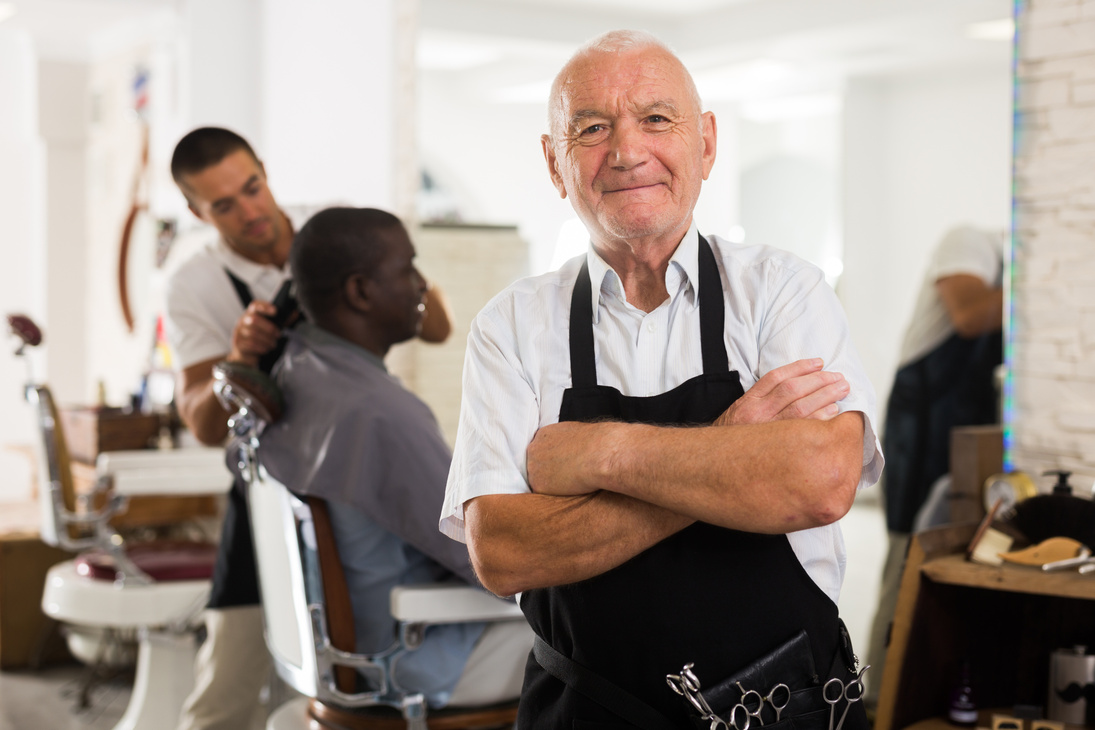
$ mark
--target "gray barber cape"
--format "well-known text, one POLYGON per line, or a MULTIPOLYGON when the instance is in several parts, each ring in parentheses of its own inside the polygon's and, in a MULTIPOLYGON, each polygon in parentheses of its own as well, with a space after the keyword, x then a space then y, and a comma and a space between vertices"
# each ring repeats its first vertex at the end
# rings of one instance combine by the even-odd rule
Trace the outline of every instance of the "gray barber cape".
POLYGON ((285 395, 286 407, 283 418, 265 430, 260 439, 259 458, 269 473, 294 492, 326 499, 334 511, 341 505, 351 506, 385 529, 470 584, 477 585, 465 545, 441 535, 437 526, 452 454, 429 407, 386 371, 382 358, 307 322, 290 331, 286 350, 275 371, 275 378, 285 395))
MULTIPOLYGON (((437 528, 451 455, 431 410, 386 371, 383 361, 372 353, 312 325, 302 324, 293 331, 274 375, 286 398, 285 416, 260 435, 259 458, 269 473, 292 491, 326 500, 353 607, 357 652, 374 653, 389 647, 396 637, 396 625, 389 608, 389 593, 394 586, 453 580, 454 575, 468 584, 476 585, 465 546, 442 535, 437 528)), ((432 708, 446 705, 486 624, 471 622, 428 626, 421 647, 401 657, 393 671, 399 686, 423 692, 432 708)))

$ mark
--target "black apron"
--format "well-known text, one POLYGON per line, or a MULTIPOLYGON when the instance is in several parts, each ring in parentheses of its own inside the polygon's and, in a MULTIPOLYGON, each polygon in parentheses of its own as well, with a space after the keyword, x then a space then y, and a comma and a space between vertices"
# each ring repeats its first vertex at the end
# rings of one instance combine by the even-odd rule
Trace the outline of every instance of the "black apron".
MULTIPOLYGON (((246 498, 246 482, 238 473, 229 492, 212 579, 212 588, 207 608, 226 608, 261 604, 251 529, 246 498)), ((259 368, 268 375, 285 348, 286 339, 283 335, 275 348, 260 359, 259 368)), ((245 310, 254 298, 248 285, 229 271, 225 270, 245 310)), ((234 473, 238 472, 234 462, 239 461, 232 447, 227 454, 229 469, 234 473)))
POLYGON ((892 532, 911 533, 918 512, 929 496, 933 483, 950 470, 950 447, 951 431, 954 426, 997 423, 997 396, 993 378, 994 370, 1003 360, 1002 332, 994 332, 970 340, 953 335, 922 358, 897 370, 888 403, 882 449, 887 461, 882 484, 887 527, 892 532))
MULTIPOLYGON (((691 661, 705 686, 712 686, 753 662, 804 628, 810 635, 815 666, 823 672, 831 666, 838 650, 839 621, 836 607, 805 572, 785 536, 746 533, 697 522, 610 571, 579 583, 526 591, 520 604, 536 635, 569 660, 637 698, 668 720, 670 727, 691 728, 692 722, 681 698, 671 691, 665 679, 691 661)), ((626 397, 614 388, 597 385, 591 309, 591 286, 587 267, 583 265, 572 296, 570 322, 572 387, 564 392, 559 421, 591 421, 605 418, 654 424, 710 424, 744 393, 737 372, 729 369, 724 339, 725 308, 718 269, 711 249, 701 235, 699 249, 699 302, 704 373, 665 393, 650 397, 626 397)), ((518 719, 519 729, 620 728, 635 726, 548 673, 531 654, 527 663, 518 719)), ((844 728, 866 728, 861 702, 847 716, 844 728)))

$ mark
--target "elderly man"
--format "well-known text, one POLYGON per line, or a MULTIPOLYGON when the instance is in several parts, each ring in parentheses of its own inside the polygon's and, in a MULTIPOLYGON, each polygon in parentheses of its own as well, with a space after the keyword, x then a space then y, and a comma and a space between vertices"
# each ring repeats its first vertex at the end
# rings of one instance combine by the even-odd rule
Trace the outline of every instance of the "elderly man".
MULTIPOLYGON (((857 667, 835 608, 846 558, 838 520, 849 510, 858 488, 876 482, 883 461, 871 421, 874 395, 851 344, 843 311, 818 269, 782 251, 757 245, 743 246, 697 232, 691 213, 715 159, 716 125, 681 62, 654 37, 619 30, 591 41, 574 55, 554 81, 549 106, 550 133, 541 139, 549 174, 560 195, 570 201, 591 235, 591 251, 550 274, 518 282, 494 299, 478 316, 469 339, 461 419, 440 529, 467 544, 480 581, 497 594, 521 593, 521 606, 539 638, 525 671, 520 728, 597 726, 692 727, 687 706, 665 682, 690 662, 704 687, 722 686, 715 712, 755 712, 754 721, 792 716, 843 714, 849 703, 826 704, 821 687, 828 678, 854 683, 857 667), (768 674, 759 661, 805 629, 805 643, 791 643, 768 674)), ((843 727, 866 727, 862 709, 852 704, 843 727)))

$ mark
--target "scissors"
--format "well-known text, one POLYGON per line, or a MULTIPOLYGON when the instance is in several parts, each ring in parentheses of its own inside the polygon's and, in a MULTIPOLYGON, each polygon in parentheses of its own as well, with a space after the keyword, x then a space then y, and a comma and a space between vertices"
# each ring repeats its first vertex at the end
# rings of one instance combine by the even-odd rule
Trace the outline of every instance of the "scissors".
POLYGON ((774 709, 776 716, 776 723, 780 722, 782 710, 789 704, 791 693, 789 686, 781 682, 772 687, 767 696, 762 696, 756 690, 746 690, 740 682, 735 682, 742 694, 739 704, 743 705, 748 716, 756 718, 760 725, 765 725, 761 715, 765 701, 774 709), (753 704, 752 696, 756 698, 756 711, 749 711, 749 707, 753 704))
MULTIPOLYGON (((709 730, 749 730, 752 718, 759 715, 760 707, 753 714, 741 701, 729 710, 729 719, 725 720, 716 715, 700 692, 701 686, 697 677, 692 669, 693 663, 684 665, 680 675, 666 675, 667 683, 674 692, 685 697, 702 718, 710 722, 709 730), (739 724, 739 716, 744 712, 744 719, 739 724)), ((759 698, 759 693, 754 692, 759 698)))
POLYGON ((834 729, 841 730, 844 720, 851 705, 861 700, 864 692, 863 676, 871 665, 867 665, 857 674, 856 678, 846 683, 835 677, 828 680, 823 687, 823 700, 830 705, 829 730, 834 730, 833 724, 836 706, 841 700, 845 700, 845 707, 834 729), (835 693, 830 689, 835 689, 835 693))
POLYGON ((718 724, 723 722, 712 710, 707 702, 700 692, 701 686, 698 678, 693 671, 694 663, 688 663, 683 667, 680 675, 671 674, 666 676, 667 683, 674 692, 683 696, 704 719, 711 721, 711 730, 717 730, 718 724))
POLYGON ((762 701, 767 702, 775 711, 777 724, 780 720, 781 712, 789 703, 791 692, 789 686, 782 682, 777 684, 770 690, 768 694, 762 701), (777 692, 782 701, 777 701, 777 692))
POLYGON ((746 713, 747 723, 753 718, 756 718, 760 725, 765 725, 761 716, 765 699, 756 690, 746 690, 740 682, 736 682, 737 687, 741 691, 742 695, 737 705, 731 711, 731 721, 735 721, 735 713, 738 707, 742 707, 746 713), (751 712, 749 708, 752 703, 752 697, 755 697, 755 710, 751 712))

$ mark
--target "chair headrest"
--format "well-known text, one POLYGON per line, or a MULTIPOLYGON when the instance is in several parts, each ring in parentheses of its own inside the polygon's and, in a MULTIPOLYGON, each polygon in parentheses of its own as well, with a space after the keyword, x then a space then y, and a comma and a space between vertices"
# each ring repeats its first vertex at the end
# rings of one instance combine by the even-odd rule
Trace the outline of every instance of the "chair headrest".
POLYGON ((21 314, 9 314, 7 318, 9 326, 13 334, 20 338, 25 346, 38 346, 42 341, 43 337, 40 329, 28 316, 21 314))
POLYGON ((222 395, 223 385, 227 385, 239 402, 225 403, 225 398, 220 399, 229 408, 244 405, 254 412, 257 417, 268 424, 273 423, 282 417, 285 408, 284 399, 280 390, 270 377, 258 369, 244 364, 222 361, 213 366, 213 373, 219 396, 222 395))

